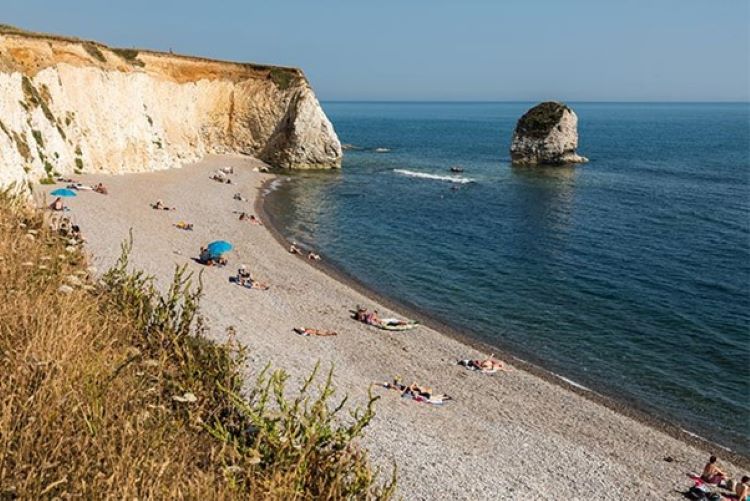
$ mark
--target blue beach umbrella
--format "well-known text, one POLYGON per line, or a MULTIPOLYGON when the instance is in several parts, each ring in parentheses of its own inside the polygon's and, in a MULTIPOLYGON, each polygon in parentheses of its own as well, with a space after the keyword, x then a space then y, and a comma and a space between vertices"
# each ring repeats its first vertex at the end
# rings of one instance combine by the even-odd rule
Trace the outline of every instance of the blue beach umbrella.
POLYGON ((211 256, 219 256, 229 251, 233 248, 232 244, 226 241, 221 240, 215 241, 208 244, 207 249, 211 256))
POLYGON ((50 193, 52 196, 63 197, 75 197, 77 196, 75 192, 69 189, 64 188, 60 188, 55 190, 50 193))

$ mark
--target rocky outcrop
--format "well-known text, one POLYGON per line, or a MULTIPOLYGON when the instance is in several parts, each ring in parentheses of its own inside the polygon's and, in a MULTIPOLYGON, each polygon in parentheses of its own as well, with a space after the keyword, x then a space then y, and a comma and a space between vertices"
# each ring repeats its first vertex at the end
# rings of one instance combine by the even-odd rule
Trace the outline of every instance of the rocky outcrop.
POLYGON ((559 165, 588 162, 588 159, 577 154, 576 150, 578 145, 577 116, 567 105, 557 102, 544 102, 535 106, 525 113, 518 122, 513 137, 510 151, 512 163, 516 165, 526 166, 533 165, 559 165))
POLYGON ((291 169, 340 167, 342 153, 339 141, 303 73, 299 69, 226 62, 139 50, 112 49, 98 43, 45 35, 21 33, 0 28, 0 186, 13 182, 36 182, 51 175, 84 172, 117 173, 147 171, 177 167, 212 153, 239 153, 257 156, 275 167, 291 169))

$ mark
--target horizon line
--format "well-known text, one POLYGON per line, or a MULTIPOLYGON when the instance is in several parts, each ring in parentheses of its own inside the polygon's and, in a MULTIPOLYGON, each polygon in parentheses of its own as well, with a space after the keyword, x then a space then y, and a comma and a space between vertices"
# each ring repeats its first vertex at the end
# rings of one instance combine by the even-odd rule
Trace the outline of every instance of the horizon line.
POLYGON ((466 103, 464 104, 517 103, 521 104, 532 103, 538 103, 546 101, 556 101, 572 103, 589 104, 743 104, 750 105, 750 100, 743 101, 739 100, 542 100, 460 100, 448 100, 392 99, 320 99, 320 102, 339 103, 402 103, 425 104, 449 104, 453 103, 458 104, 466 103))

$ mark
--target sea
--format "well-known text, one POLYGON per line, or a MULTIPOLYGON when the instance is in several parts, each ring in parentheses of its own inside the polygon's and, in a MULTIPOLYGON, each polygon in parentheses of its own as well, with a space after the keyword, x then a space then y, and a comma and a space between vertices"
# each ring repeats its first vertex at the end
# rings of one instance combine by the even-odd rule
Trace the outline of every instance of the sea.
POLYGON ((748 457, 750 450, 750 103, 568 103, 579 116, 579 153, 590 158, 590 163, 571 167, 519 168, 510 165, 509 148, 516 120, 535 103, 328 102, 323 105, 346 149, 341 172, 301 173, 285 176, 265 202, 283 235, 319 252, 324 260, 377 293, 410 306, 504 353, 511 353, 577 385, 611 397, 748 457), (455 165, 464 169, 460 174, 449 171, 455 165))

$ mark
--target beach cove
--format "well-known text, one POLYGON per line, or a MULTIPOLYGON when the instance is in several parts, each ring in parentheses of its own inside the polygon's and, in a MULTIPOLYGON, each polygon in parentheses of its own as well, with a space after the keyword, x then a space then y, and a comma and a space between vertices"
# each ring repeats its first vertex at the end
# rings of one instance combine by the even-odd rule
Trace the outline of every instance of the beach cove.
MULTIPOLYGON (((424 325, 410 332, 384 332, 353 321, 348 311, 359 305, 379 309, 384 316, 401 316, 392 310, 287 251, 274 232, 239 219, 238 212, 261 214, 263 189, 275 176, 253 171, 264 164, 252 158, 237 156, 213 156, 182 168, 141 174, 76 176, 84 183, 105 182, 110 195, 83 192, 69 202, 71 219, 82 228, 94 265, 103 271, 114 263, 131 229, 133 237, 132 265, 156 276, 162 286, 167 284, 176 265, 187 265, 189 271, 201 274, 205 293, 201 310, 215 339, 226 339, 228 327, 251 354, 246 376, 249 382, 268 364, 287 370, 299 382, 320 362, 322 368, 334 367, 338 395, 348 394, 352 403, 364 404, 370 385, 400 376, 406 384, 416 381, 454 398, 441 408, 418 403, 378 387, 372 387, 373 394, 381 397, 376 406, 377 413, 362 442, 386 474, 394 462, 398 465, 399 493, 407 499, 458 498, 584 498, 597 495, 678 499, 690 483, 684 473, 700 469, 708 454, 703 443, 682 440, 526 370, 512 360, 513 372, 484 375, 456 366, 456 359, 483 358, 488 354, 424 325), (200 246, 218 238, 235 243, 226 268, 205 268, 194 261, 200 246), (247 264, 254 276, 272 286, 269 291, 243 289, 229 282, 240 264, 247 264), (323 338, 298 336, 293 327, 309 327, 336 331, 338 336, 323 338), (232 184, 217 183, 208 178, 217 168, 233 165, 232 184), (155 211, 149 205, 159 199, 176 211, 155 211), (194 224, 194 231, 183 231, 173 227, 179 220, 194 224), (239 192, 245 201, 232 198, 239 192)), ((724 464, 735 475, 743 474, 738 464, 724 464)))

